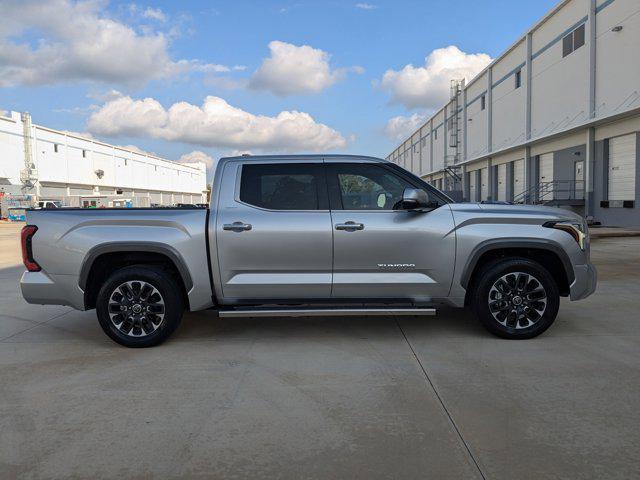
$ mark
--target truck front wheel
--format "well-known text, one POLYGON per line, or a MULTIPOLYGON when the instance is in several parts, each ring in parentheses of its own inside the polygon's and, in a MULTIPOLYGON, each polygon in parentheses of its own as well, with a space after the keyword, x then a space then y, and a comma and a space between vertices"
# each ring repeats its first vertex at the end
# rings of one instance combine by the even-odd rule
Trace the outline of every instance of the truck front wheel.
POLYGON ((127 347, 148 347, 158 345, 169 337, 180 324, 184 308, 184 304, 179 287, 169 273, 157 267, 140 265, 122 268, 113 273, 102 286, 98 294, 96 307, 99 323, 106 334, 116 342, 127 347))
POLYGON ((488 265, 476 276, 476 280, 473 284, 474 292, 472 307, 480 322, 492 333, 500 337, 510 339, 526 339, 536 337, 549 328, 556 318, 559 307, 559 292, 555 281, 548 271, 537 262, 523 258, 508 258, 495 261, 488 265))

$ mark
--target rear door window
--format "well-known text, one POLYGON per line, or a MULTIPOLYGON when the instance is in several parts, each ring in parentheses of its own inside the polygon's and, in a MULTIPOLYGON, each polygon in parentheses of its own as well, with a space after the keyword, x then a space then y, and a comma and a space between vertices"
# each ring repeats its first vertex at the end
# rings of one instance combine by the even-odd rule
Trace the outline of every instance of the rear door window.
POLYGON ((242 166, 240 192, 240 200, 249 205, 272 210, 316 210, 324 208, 322 190, 324 186, 322 171, 319 164, 281 163, 283 164, 246 164, 242 166))

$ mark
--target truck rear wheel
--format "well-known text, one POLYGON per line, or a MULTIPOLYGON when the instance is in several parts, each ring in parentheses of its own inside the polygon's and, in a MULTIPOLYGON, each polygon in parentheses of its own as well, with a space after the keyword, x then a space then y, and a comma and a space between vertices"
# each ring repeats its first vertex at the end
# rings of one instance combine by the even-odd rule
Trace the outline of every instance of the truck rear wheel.
POLYGON ((526 339, 538 336, 551 326, 557 316, 560 300, 558 288, 553 278, 547 270, 537 262, 523 258, 508 258, 495 261, 488 265, 478 274, 472 287, 475 291, 472 306, 477 317, 487 330, 500 337, 510 339, 526 339))
POLYGON ((170 274, 157 267, 140 265, 122 268, 113 273, 102 286, 98 294, 96 307, 99 323, 106 334, 116 342, 127 347, 148 347, 158 345, 169 337, 179 325, 183 314, 184 304, 179 287, 170 274))

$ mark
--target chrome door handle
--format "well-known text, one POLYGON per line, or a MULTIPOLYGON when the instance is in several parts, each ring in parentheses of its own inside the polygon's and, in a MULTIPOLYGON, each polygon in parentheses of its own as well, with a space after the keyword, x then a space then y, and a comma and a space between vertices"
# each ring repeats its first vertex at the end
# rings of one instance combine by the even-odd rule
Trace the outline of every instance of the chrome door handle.
POLYGON ((237 232, 248 231, 252 229, 252 225, 251 224, 247 224, 237 221, 239 222, 234 222, 231 224, 224 224, 223 226, 223 230, 237 232))
POLYGON ((346 223, 338 224, 335 225, 336 230, 354 231, 359 230, 363 230, 364 228, 364 224, 351 221, 347 221, 346 223))

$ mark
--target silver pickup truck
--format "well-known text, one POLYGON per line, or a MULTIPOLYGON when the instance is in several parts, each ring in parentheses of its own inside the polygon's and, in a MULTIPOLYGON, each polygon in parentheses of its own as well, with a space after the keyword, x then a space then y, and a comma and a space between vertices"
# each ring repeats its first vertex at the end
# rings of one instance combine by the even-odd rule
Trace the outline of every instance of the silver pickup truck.
POLYGON ((370 156, 290 156, 246 156, 221 159, 216 167, 209 209, 90 209, 29 210, 22 234, 23 259, 27 270, 20 281, 23 295, 28 303, 69 305, 80 310, 96 308, 101 327, 114 341, 129 347, 153 346, 163 341, 178 327, 184 310, 214 309, 219 316, 432 315, 438 305, 469 306, 489 332, 515 340, 535 337, 547 329, 557 316, 561 295, 578 301, 596 290, 596 272, 589 259, 589 237, 585 222, 578 216, 562 209, 526 206, 456 203, 421 179, 391 163, 370 156))

